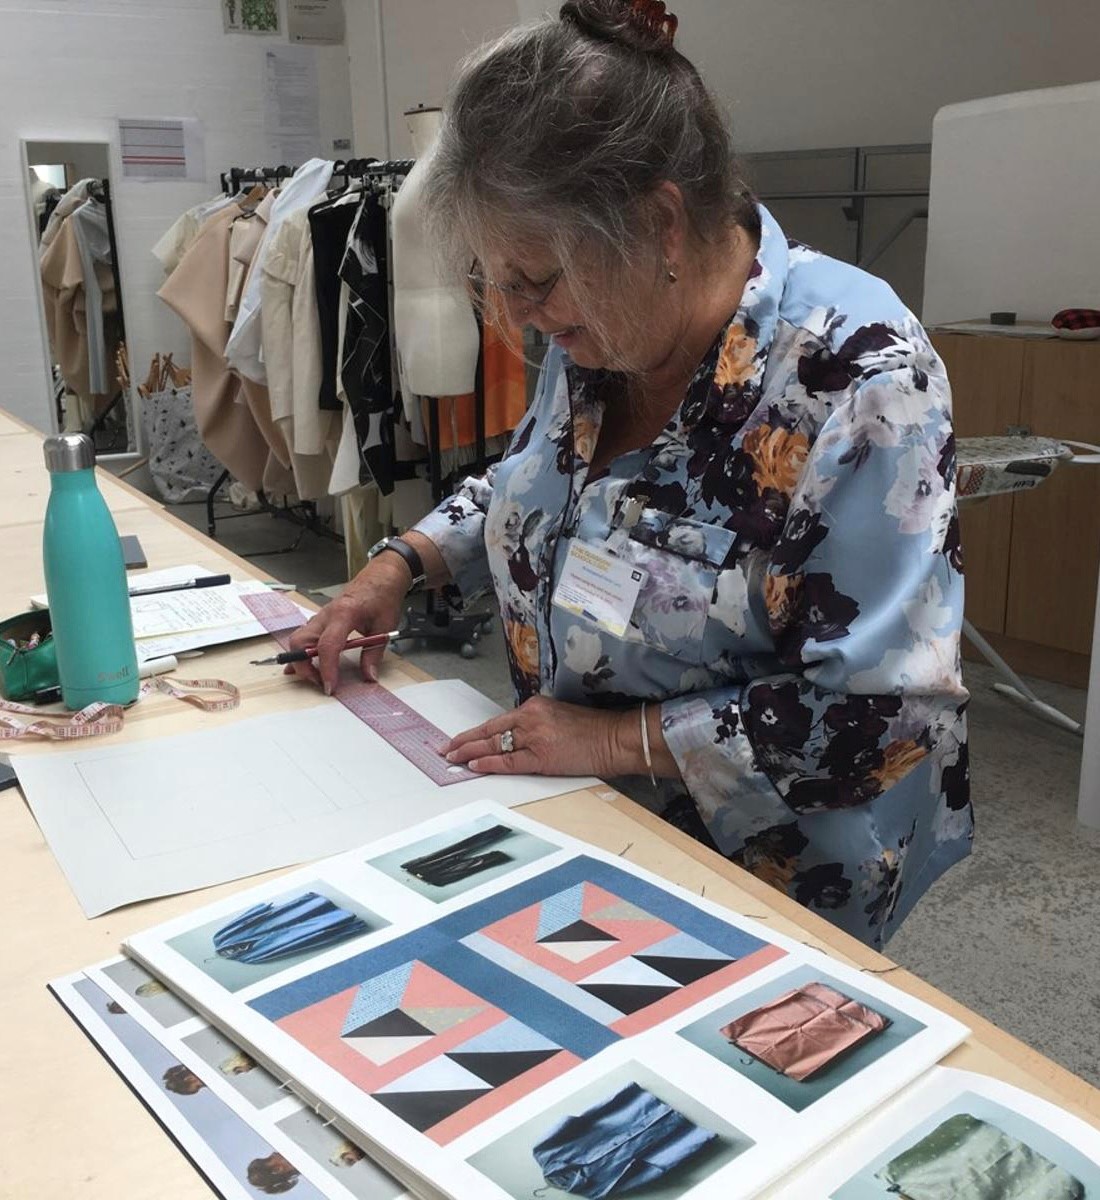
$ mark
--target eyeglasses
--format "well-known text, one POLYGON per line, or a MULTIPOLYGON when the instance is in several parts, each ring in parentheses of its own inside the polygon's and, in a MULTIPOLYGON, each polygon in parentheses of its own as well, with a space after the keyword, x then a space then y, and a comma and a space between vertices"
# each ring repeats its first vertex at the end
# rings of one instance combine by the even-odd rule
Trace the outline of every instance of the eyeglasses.
POLYGON ((467 277, 472 285, 483 294, 490 287, 505 298, 514 298, 532 307, 540 306, 546 303, 563 273, 563 268, 559 268, 544 280, 539 282, 531 281, 529 287, 518 284, 501 284, 487 278, 482 271, 479 263, 475 261, 467 277))

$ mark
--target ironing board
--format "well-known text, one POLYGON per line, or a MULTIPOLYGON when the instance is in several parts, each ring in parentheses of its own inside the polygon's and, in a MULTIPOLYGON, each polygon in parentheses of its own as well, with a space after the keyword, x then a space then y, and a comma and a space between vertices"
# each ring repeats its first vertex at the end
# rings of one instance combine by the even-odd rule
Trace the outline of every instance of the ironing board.
MULTIPOLYGON (((957 439, 957 499, 960 504, 974 503, 992 496, 1036 488, 1062 463, 1100 463, 1100 448, 1082 443, 1032 436, 996 436, 957 439)), ((1080 736, 1084 733, 1081 724, 1039 698, 975 628, 965 617, 962 627, 968 640, 1004 680, 993 684, 994 690, 1029 709, 1037 716, 1080 736)))

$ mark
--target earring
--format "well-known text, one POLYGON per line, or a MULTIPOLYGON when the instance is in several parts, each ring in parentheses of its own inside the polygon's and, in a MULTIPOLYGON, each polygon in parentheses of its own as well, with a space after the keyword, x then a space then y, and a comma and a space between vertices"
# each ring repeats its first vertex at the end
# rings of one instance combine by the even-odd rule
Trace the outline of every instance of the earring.
POLYGON ((670 264, 666 261, 667 280, 671 284, 677 282, 678 276, 673 270, 670 264))

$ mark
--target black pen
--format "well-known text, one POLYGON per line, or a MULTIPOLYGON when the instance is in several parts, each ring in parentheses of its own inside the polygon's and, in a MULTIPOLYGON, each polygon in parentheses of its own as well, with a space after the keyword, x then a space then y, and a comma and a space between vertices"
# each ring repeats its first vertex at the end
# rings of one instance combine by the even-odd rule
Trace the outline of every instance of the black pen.
POLYGON ((229 574, 192 578, 191 579, 144 589, 130 590, 128 594, 131 598, 184 590, 188 590, 227 585, 231 583, 231 578, 229 574))

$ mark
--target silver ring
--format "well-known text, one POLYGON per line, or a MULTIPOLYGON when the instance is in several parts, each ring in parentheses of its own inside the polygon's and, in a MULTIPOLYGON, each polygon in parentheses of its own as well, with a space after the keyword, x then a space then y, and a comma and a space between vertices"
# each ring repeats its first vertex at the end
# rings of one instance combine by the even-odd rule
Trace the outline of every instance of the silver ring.
POLYGON ((506 754, 514 752, 515 746, 514 731, 509 729, 504 731, 500 734, 500 746, 501 752, 506 754))

